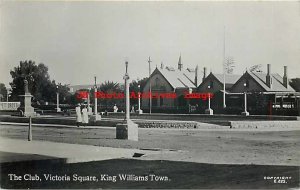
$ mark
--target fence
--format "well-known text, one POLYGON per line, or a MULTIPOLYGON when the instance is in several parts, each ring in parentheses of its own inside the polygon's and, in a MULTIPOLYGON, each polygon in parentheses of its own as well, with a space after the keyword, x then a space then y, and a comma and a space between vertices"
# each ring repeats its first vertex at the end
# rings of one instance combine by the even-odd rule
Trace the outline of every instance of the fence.
POLYGON ((13 111, 18 110, 16 109, 20 107, 20 102, 0 102, 0 110, 9 111, 13 111))

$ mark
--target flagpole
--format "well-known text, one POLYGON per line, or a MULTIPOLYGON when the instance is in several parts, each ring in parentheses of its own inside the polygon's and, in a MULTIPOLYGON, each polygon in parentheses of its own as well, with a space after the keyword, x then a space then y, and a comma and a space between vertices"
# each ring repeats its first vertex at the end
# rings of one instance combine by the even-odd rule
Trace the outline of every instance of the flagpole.
POLYGON ((150 55, 149 57, 149 61, 148 59, 149 67, 149 105, 150 103, 149 108, 149 112, 151 115, 152 111, 152 93, 151 80, 151 76, 150 78, 151 74, 151 62, 152 62, 150 58, 150 55))
POLYGON ((226 97, 225 93, 226 87, 225 75, 226 71, 225 66, 225 27, 224 25, 224 28, 223 41, 224 39, 223 44, 223 108, 226 108, 226 97))

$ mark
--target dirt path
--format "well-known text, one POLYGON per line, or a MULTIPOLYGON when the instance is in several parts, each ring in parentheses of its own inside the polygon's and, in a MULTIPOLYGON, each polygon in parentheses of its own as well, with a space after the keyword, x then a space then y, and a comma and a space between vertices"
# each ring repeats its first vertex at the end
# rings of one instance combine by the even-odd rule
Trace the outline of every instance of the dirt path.
MULTIPOLYGON (((149 160, 155 159, 160 160, 188 161, 202 163, 229 164, 245 164, 274 165, 300 166, 300 130, 269 131, 255 130, 209 129, 202 130, 192 129, 139 129, 139 141, 135 142, 115 139, 115 128, 94 128, 88 129, 71 127, 67 128, 63 127, 33 127, 33 139, 76 144, 83 144, 99 146, 145 149, 160 151, 162 153, 149 156, 145 155, 142 159, 149 160), (165 154, 165 150, 170 150, 171 154, 165 154)), ((0 125, 0 136, 11 138, 27 139, 27 126, 0 125)))

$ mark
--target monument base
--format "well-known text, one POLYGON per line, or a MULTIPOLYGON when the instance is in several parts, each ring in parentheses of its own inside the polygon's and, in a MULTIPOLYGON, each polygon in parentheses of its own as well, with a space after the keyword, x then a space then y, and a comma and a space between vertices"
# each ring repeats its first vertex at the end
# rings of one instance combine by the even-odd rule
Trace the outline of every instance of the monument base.
POLYGON ((26 117, 32 117, 37 116, 36 112, 34 112, 34 108, 32 107, 28 107, 26 108, 25 106, 25 110, 27 111, 23 112, 23 116, 26 117))
POLYGON ((88 113, 88 115, 93 115, 92 108, 91 107, 87 107, 88 113))
POLYGON ((249 116, 249 112, 245 111, 247 112, 242 112, 241 115, 245 116, 249 116))
POLYGON ((138 125, 133 122, 129 119, 130 120, 125 120, 125 122, 121 124, 117 124, 116 129, 116 138, 119 139, 123 139, 135 141, 138 141, 138 125))
POLYGON ((24 97, 24 101, 23 99, 22 104, 20 108, 18 109, 22 111, 22 116, 26 117, 35 116, 36 116, 36 112, 34 112, 34 108, 31 105, 31 101, 32 95, 29 93, 25 93, 25 95, 21 95, 19 96, 24 97))
POLYGON ((213 110, 211 109, 206 109, 205 112, 205 114, 212 115, 213 115, 213 110))
POLYGON ((90 120, 93 122, 100 121, 101 119, 101 115, 97 115, 99 114, 95 115, 91 115, 90 117, 90 120))
POLYGON ((137 110, 138 115, 139 114, 143 114, 143 110, 139 109, 141 110, 137 110))

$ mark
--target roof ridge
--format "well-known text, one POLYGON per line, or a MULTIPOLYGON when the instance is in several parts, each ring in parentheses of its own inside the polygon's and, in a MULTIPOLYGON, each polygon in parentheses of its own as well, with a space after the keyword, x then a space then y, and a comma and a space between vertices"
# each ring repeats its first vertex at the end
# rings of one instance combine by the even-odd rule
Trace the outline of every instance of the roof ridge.
POLYGON ((196 82, 191 80, 193 79, 191 79, 183 72, 182 74, 192 83, 196 86, 195 83, 196 82))
MULTIPOLYGON (((253 72, 251 70, 251 72, 255 77, 266 85, 267 85, 265 81, 263 80, 253 72)), ((264 74, 266 73, 261 73, 264 74)))
MULTIPOLYGON (((274 74, 271 76, 281 84, 283 85, 283 81, 280 80, 274 76, 274 74)), ((279 75, 281 77, 278 73, 276 74, 279 75)))
POLYGON ((177 78, 185 87, 188 87, 186 84, 185 85, 181 79, 177 78))

